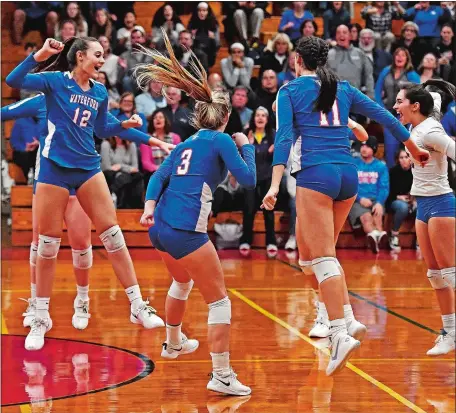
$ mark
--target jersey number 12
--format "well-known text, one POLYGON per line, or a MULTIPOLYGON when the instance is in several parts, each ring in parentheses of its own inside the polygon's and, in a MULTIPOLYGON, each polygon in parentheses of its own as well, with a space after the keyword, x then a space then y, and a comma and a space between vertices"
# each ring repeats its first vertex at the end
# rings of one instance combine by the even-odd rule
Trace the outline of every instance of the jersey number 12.
MULTIPOLYGON (((339 126, 341 125, 339 111, 337 101, 336 99, 332 107, 333 119, 333 126, 339 126)), ((322 112, 320 112, 320 126, 329 126, 329 124, 328 119, 326 114, 322 112)))
MULTIPOLYGON (((82 112, 82 116, 80 121, 79 124, 80 127, 86 127, 91 116, 91 112, 89 110, 85 110, 82 112)), ((77 108, 74 115, 73 122, 76 124, 78 124, 78 120, 79 116, 80 108, 77 108)))
POLYGON ((188 172, 190 166, 190 162, 192 155, 192 149, 187 149, 182 152, 181 159, 182 160, 180 164, 177 169, 177 174, 180 175, 186 175, 188 172))

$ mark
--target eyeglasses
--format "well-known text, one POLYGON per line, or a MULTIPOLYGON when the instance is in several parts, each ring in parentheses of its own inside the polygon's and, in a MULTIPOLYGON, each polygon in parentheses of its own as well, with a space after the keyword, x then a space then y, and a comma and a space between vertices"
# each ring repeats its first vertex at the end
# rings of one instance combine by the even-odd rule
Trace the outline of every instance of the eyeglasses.
POLYGON ((125 100, 125 99, 120 102, 122 103, 129 103, 133 104, 135 102, 132 100, 125 100))
POLYGON ((416 33, 416 30, 409 28, 407 28, 403 31, 406 32, 411 32, 416 33))

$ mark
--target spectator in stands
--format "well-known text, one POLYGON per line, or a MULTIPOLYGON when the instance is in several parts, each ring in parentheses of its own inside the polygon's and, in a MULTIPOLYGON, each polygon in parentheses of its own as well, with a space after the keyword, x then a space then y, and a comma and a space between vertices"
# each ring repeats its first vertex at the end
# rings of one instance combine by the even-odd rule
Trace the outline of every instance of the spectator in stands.
POLYGON ((176 58, 177 58, 182 66, 192 73, 192 69, 190 64, 192 60, 192 52, 194 53, 207 73, 209 68, 208 63, 208 57, 205 52, 200 49, 193 49, 193 41, 192 34, 187 30, 183 30, 179 33, 179 37, 178 44, 174 48, 176 58))
POLYGON ((152 23, 152 34, 151 36, 153 45, 157 50, 164 51, 165 47, 161 29, 165 30, 172 45, 174 46, 178 44, 179 37, 179 33, 185 29, 185 27, 182 23, 181 19, 175 13, 173 7, 169 2, 155 12, 155 14, 152 23))
POLYGON ((277 73, 283 72, 287 66, 288 58, 289 53, 293 50, 293 46, 288 36, 284 33, 278 33, 273 39, 269 41, 265 49, 264 50, 264 54, 261 60, 260 78, 265 70, 272 70, 277 73))
POLYGON ((389 193, 389 177, 388 170, 385 164, 374 157, 378 147, 377 140, 374 136, 369 136, 368 140, 361 146, 361 158, 355 158, 355 162, 358 169, 358 175, 359 185, 357 197, 349 215, 349 219, 351 224, 354 229, 361 227, 367 235, 368 245, 374 253, 378 252, 380 247, 385 247, 388 241, 387 233, 383 229, 383 225, 384 205, 389 193))
POLYGON ((136 17, 135 12, 131 11, 126 13, 124 17, 124 26, 117 31, 117 41, 116 54, 120 54, 126 51, 131 49, 131 34, 136 25, 136 17))
POLYGON ((143 131, 141 132, 147 133, 147 122, 146 118, 143 113, 137 112, 135 102, 135 97, 133 93, 129 92, 124 92, 121 96, 119 102, 119 108, 117 109, 111 110, 111 113, 121 122, 130 118, 134 113, 141 117, 143 123, 142 126, 136 129, 143 131))
MULTIPOLYGON (((278 84, 277 77, 276 73, 272 70, 266 70, 263 74, 261 80, 261 88, 256 92, 256 96, 255 107, 261 106, 267 109, 268 113, 273 114, 272 108, 273 104, 276 99, 278 90, 278 84)), ((269 119, 269 123, 275 128, 275 116, 271 116, 269 119)))
POLYGON ((335 38, 336 30, 338 26, 343 25, 348 27, 351 21, 351 17, 349 11, 344 7, 344 3, 340 1, 335 1, 337 2, 332 2, 332 7, 325 11, 323 15, 324 25, 324 33, 323 38, 330 41, 335 38))
POLYGON ((224 13, 227 17, 224 23, 225 27, 229 29, 224 31, 229 34, 228 35, 227 41, 231 42, 233 38, 233 30, 228 26, 233 25, 236 29, 236 33, 244 47, 255 46, 259 39, 261 26, 266 14, 265 10, 267 6, 268 2, 255 2, 251 1, 243 2, 231 2, 223 2, 224 13))
POLYGON ((285 71, 283 71, 277 75, 278 84, 278 88, 279 88, 290 81, 296 78, 295 65, 295 58, 296 54, 294 51, 289 54, 287 65, 285 71))
POLYGON ((99 74, 97 81, 101 83, 106 87, 108 94, 108 108, 109 110, 114 109, 118 109, 119 107, 120 95, 116 87, 117 86, 111 84, 107 75, 105 71, 100 71, 99 74))
POLYGON ((39 30, 43 38, 54 37, 55 29, 59 19, 60 5, 56 2, 29 2, 17 2, 18 9, 14 10, 11 34, 14 45, 22 43, 22 36, 30 31, 39 30))
POLYGON ((214 194, 212 205, 212 210, 214 219, 221 212, 242 211, 244 207, 244 200, 243 189, 232 174, 228 171, 228 175, 226 178, 217 188, 214 194))
POLYGON ((122 81, 123 92, 138 92, 136 81, 131 77, 135 66, 141 63, 148 63, 152 62, 152 58, 144 53, 137 53, 138 45, 142 46, 146 43, 145 30, 140 26, 135 26, 134 30, 131 33, 131 50, 126 51, 120 56, 118 62, 119 66, 119 71, 118 76, 122 81))
POLYGON ((450 70, 451 66, 454 61, 454 54, 456 46, 454 39, 454 31, 450 24, 446 24, 442 26, 440 43, 436 46, 436 50, 439 56, 439 73, 442 78, 447 81, 450 81, 450 70))
POLYGON ((230 56, 221 60, 221 69, 224 82, 228 88, 232 89, 239 85, 249 87, 254 64, 254 60, 244 55, 245 47, 240 43, 233 43, 230 48, 230 56))
POLYGON ((392 54, 399 47, 404 47, 409 51, 412 61, 413 66, 417 68, 422 60, 422 59, 426 53, 433 51, 432 46, 428 43, 422 40, 418 37, 419 33, 418 26, 413 22, 409 21, 404 24, 401 30, 401 36, 399 40, 392 45, 392 54))
MULTIPOLYGON (((420 79, 418 73, 414 71, 409 52, 404 48, 397 48, 393 55, 393 64, 384 68, 380 74, 375 87, 375 99, 377 103, 383 106, 393 114, 397 115, 393 107, 395 103, 397 94, 404 83, 420 83, 420 79)), ((395 156, 399 147, 399 143, 387 128, 384 128, 385 155, 385 159, 389 168, 393 167, 395 163, 395 156)))
MULTIPOLYGON (((77 37, 88 37, 88 24, 85 18, 82 14, 80 10, 79 4, 76 2, 71 2, 67 4, 64 15, 62 20, 73 20, 76 24, 77 29, 76 34, 77 37)), ((59 26, 57 24, 55 34, 57 36, 60 30, 59 26)))
POLYGON ((454 140, 456 140, 456 103, 452 102, 448 107, 448 108, 441 120, 442 125, 446 133, 454 140))
POLYGON ((313 14, 309 11, 305 10, 307 2, 292 2, 292 9, 287 10, 282 14, 282 18, 279 25, 279 31, 286 33, 290 39, 294 44, 301 36, 300 30, 302 23, 306 20, 313 20, 314 18, 313 14))
MULTIPOLYGON (((354 46, 355 47, 359 47, 359 35, 362 29, 362 27, 357 23, 353 23, 348 26, 350 33, 350 44, 354 46)), ((331 44, 333 47, 338 44, 336 40, 335 44, 333 41, 331 44)), ((336 31, 337 33, 337 28, 336 31)))
POLYGON ((105 36, 109 41, 113 48, 115 47, 117 39, 117 31, 115 25, 106 9, 98 9, 95 13, 95 20, 92 25, 91 32, 91 36, 95 38, 99 38, 101 36, 105 36))
POLYGON ((108 78, 110 84, 115 87, 117 84, 119 67, 118 66, 119 56, 112 53, 112 48, 108 38, 105 36, 101 36, 97 39, 103 48, 104 53, 103 57, 105 61, 101 69, 101 70, 105 72, 108 78))
POLYGON ((28 177, 29 171, 34 168, 39 144, 39 132, 41 128, 37 119, 33 117, 27 117, 25 118, 21 118, 16 120, 12 129, 10 139, 10 143, 13 150, 13 162, 20 167, 24 175, 26 182, 28 177))
POLYGON ((399 232, 400 227, 403 222, 415 209, 415 199, 410 195, 413 179, 411 168, 411 160, 404 148, 400 149, 397 154, 396 159, 396 164, 389 172, 390 192, 386 204, 386 208, 388 212, 392 212, 393 218, 391 233, 389 240, 389 245, 392 250, 400 251, 399 232))
POLYGON ((59 32, 56 38, 58 40, 64 42, 71 38, 76 36, 77 34, 77 26, 75 22, 73 20, 67 19, 68 20, 63 20, 59 25, 59 32))
POLYGON ((420 76, 420 83, 423 83, 430 79, 436 78, 439 79, 441 78, 438 73, 438 61, 436 55, 432 53, 428 53, 424 56, 420 65, 417 70, 417 71, 420 76))
POLYGON ((370 29, 363 29, 360 33, 359 47, 366 55, 369 60, 373 66, 373 73, 374 81, 376 82, 378 78, 380 73, 386 66, 391 65, 392 61, 392 57, 390 53, 383 50, 375 47, 374 32, 370 29))
POLYGON ((208 77, 208 83, 212 91, 220 87, 223 87, 223 80, 221 76, 217 73, 211 73, 208 77))
POLYGON ((407 9, 404 15, 404 20, 410 20, 417 24, 419 31, 421 37, 426 40, 433 48, 439 43, 441 27, 443 24, 451 21, 451 14, 447 8, 443 8, 437 5, 431 5, 429 1, 420 1, 413 7, 407 9))
POLYGON ((154 81, 150 81, 148 90, 142 93, 135 98, 136 107, 137 111, 144 114, 147 119, 158 109, 165 108, 167 104, 166 100, 162 94, 162 84, 158 82, 154 81))
POLYGON ((191 113, 188 108, 180 106, 180 104, 182 97, 181 90, 171 87, 167 87, 166 93, 167 107, 163 109, 163 112, 170 122, 171 124, 171 131, 179 136, 182 141, 184 141, 195 133, 195 129, 190 123, 190 117, 191 113))
POLYGON ((202 51, 207 55, 209 68, 215 64, 217 51, 220 46, 220 34, 218 22, 210 6, 205 2, 199 2, 196 9, 193 13, 187 28, 192 34, 194 44, 194 48, 202 51))
MULTIPOLYGON (((245 132, 248 136, 250 144, 255 145, 255 156, 257 179, 257 184, 255 189, 251 190, 244 189, 243 231, 243 235, 240 241, 240 252, 244 255, 248 255, 253 239, 253 227, 255 214, 261 201, 268 191, 271 183, 272 173, 272 164, 275 133, 271 121, 270 113, 266 108, 259 106, 253 113, 250 122, 249 129, 245 132)), ((266 243, 268 256, 272 257, 277 254, 277 249, 274 226, 274 212, 263 209, 263 213, 266 231, 266 243)))
POLYGON ((137 209, 142 208, 143 204, 142 199, 144 188, 143 181, 143 177, 138 168, 138 158, 137 149, 135 143, 123 140, 118 137, 113 137, 108 140, 104 140, 101 145, 101 168, 104 174, 116 208, 130 208, 137 209))
POLYGON ((376 43, 376 47, 390 52, 392 43, 396 40, 395 36, 392 32, 392 20, 400 20, 405 11, 399 3, 398 1, 394 1, 394 7, 385 6, 385 2, 375 2, 371 5, 365 6, 361 11, 361 15, 364 20, 366 20, 366 28, 370 29, 374 32, 374 36, 376 43))
POLYGON ((315 21, 313 20, 305 20, 302 24, 300 30, 301 36, 316 36, 317 30, 318 32, 318 27, 315 21))
MULTIPOLYGON (((168 143, 172 143, 176 145, 182 141, 179 136, 171 131, 171 125, 168 119, 162 109, 156 109, 149 119, 148 134, 151 136, 168 143)), ((161 165, 168 155, 160 148, 156 147, 150 147, 149 145, 141 144, 140 147, 142 167, 144 172, 144 181, 145 187, 147 187, 149 180, 152 175, 159 167, 161 165)))
POLYGON ((350 44, 350 33, 348 27, 344 25, 340 25, 336 31, 336 39, 337 45, 328 52, 328 66, 338 75, 341 80, 347 80, 353 86, 367 94, 369 97, 373 98, 374 92, 373 67, 369 60, 362 50, 350 44))
POLYGON ((247 107, 249 90, 246 86, 237 86, 234 90, 231 99, 233 112, 236 111, 239 115, 242 127, 242 131, 247 128, 253 112, 252 109, 247 107))

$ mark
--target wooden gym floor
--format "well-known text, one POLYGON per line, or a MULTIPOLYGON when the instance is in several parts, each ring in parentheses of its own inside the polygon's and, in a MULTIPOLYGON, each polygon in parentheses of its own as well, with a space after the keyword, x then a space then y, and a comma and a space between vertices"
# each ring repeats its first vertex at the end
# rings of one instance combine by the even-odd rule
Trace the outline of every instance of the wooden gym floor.
MULTIPOLYGON (((206 339, 207 308, 196 289, 190 297, 184 327, 187 336, 201 340, 198 352, 173 361, 160 359, 161 344, 165 336, 165 329, 145 330, 129 322, 128 302, 102 250, 95 250, 90 286, 91 316, 89 328, 78 332, 71 326, 72 306, 75 293, 70 252, 61 250, 51 306, 54 328, 48 333, 44 350, 37 352, 26 352, 22 347, 27 330, 22 327, 22 313, 26 307, 18 298, 29 296, 28 250, 23 248, 5 248, 2 257, 2 409, 5 413, 30 412, 85 413, 91 412, 130 413, 253 412, 257 413, 422 412, 455 412, 455 359, 453 354, 437 358, 427 357, 425 353, 433 344, 441 324, 435 296, 426 279, 424 262, 410 249, 394 257, 385 252, 377 257, 364 250, 339 250, 338 255, 346 271, 353 308, 359 320, 368 326, 368 336, 346 369, 333 378, 325 377, 328 356, 316 348, 325 344, 308 339, 307 334, 314 318, 313 293, 308 282, 296 268, 296 260, 282 253, 277 260, 267 260, 262 251, 254 251, 250 259, 242 259, 237 252, 222 252, 221 257, 233 306, 231 348, 232 363, 241 380, 252 387, 252 397, 237 399, 209 393, 205 388, 211 368, 206 339)), ((162 315, 169 281, 165 268, 152 249, 135 249, 132 253, 143 292, 162 315)))

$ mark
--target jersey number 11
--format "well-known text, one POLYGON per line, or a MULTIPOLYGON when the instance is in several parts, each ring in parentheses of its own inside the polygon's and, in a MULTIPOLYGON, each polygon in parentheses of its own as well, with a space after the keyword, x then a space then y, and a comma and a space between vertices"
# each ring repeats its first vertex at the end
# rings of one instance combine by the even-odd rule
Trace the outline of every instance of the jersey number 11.
MULTIPOLYGON (((333 119, 333 126, 339 126, 341 125, 339 111, 337 101, 336 99, 332 107, 333 119)), ((320 126, 330 126, 329 123, 326 113, 320 112, 320 126)))

